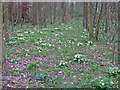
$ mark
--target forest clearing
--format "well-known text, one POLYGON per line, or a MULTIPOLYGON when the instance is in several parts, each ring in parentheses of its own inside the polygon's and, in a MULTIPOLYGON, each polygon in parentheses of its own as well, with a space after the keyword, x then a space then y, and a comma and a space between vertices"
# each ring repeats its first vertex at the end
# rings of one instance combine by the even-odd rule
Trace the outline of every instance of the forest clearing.
POLYGON ((118 6, 118 2, 97 2, 91 3, 83 2, 85 3, 79 2, 41 2, 37 3, 33 2, 17 2, 1 3, 0 1, 0 22, 0 26, 4 28, 0 28, 0 38, 3 38, 3 42, 0 47, 1 52, 0 56, 3 68, 2 75, 2 83, 3 89, 10 88, 94 88, 98 89, 119 88, 119 80, 120 74, 118 52, 118 44, 119 40, 118 35, 118 6))

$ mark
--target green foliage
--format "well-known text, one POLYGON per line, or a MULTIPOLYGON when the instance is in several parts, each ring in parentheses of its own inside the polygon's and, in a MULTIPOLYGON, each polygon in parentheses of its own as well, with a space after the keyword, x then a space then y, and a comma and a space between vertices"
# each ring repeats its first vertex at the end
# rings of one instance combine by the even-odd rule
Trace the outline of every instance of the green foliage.
POLYGON ((81 54, 77 54, 73 57, 75 58, 71 61, 79 63, 87 62, 89 61, 85 59, 85 55, 81 54))
POLYGON ((11 41, 8 43, 6 44, 11 46, 17 43, 16 42, 16 41, 11 41))
POLYGON ((55 87, 56 85, 57 83, 58 85, 57 79, 58 81, 58 77, 52 77, 52 78, 47 80, 48 83, 46 84, 51 87, 55 87))
POLYGON ((95 71, 99 69, 97 64, 93 64, 90 69, 90 71, 95 71))
MULTIPOLYGON (((83 28, 82 24, 82 20, 76 19, 78 20, 71 20, 72 22, 67 21, 69 22, 67 24, 57 25, 50 25, 49 28, 38 29, 38 27, 37 26, 32 29, 34 30, 31 30, 31 26, 27 24, 28 25, 25 24, 22 29, 21 28, 16 28, 17 32, 15 36, 14 35, 10 35, 10 44, 4 43, 8 46, 7 47, 9 54, 5 56, 7 60, 8 58, 11 63, 10 64, 18 63, 14 64, 19 66, 18 59, 9 59, 14 56, 17 58, 21 57, 21 56, 26 58, 19 62, 22 62, 24 67, 26 67, 26 62, 32 58, 33 58, 31 62, 27 67, 27 69, 23 72, 22 73, 26 75, 31 74, 33 79, 31 84, 26 81, 25 82, 26 84, 27 82, 30 87, 34 86, 42 88, 43 87, 64 87, 68 88, 75 87, 85 88, 92 87, 102 88, 103 89, 107 87, 117 87, 113 84, 117 83, 118 77, 116 77, 119 73, 120 72, 115 73, 116 69, 113 74, 112 71, 106 70, 105 67, 108 67, 112 65, 106 61, 106 59, 110 61, 112 57, 113 56, 109 57, 111 54, 113 50, 112 48, 108 48, 108 46, 112 47, 112 41, 108 42, 108 41, 104 42, 105 39, 102 37, 102 30, 100 30, 99 36, 101 41, 99 42, 94 41, 94 45, 93 46, 93 41, 86 41, 89 37, 89 32, 83 28), (108 78, 112 78, 111 81, 113 81, 111 85, 107 80, 104 80, 104 82, 100 81, 104 79, 93 80, 92 82, 92 79, 98 75, 106 77, 111 76, 116 76, 114 77, 110 77, 108 78), (34 58, 35 56, 35 59, 41 60, 44 64, 35 62, 34 58), (92 61, 90 63, 85 65, 85 67, 82 63, 87 61, 90 60, 92 61), (64 62, 69 62, 67 63, 59 63, 59 60, 64 60, 64 62), (76 53, 83 53, 81 54, 77 54, 77 55, 73 57, 76 53), (49 74, 49 80, 46 75, 46 74, 49 74), (67 86, 66 83, 63 84, 62 82, 67 82, 67 86), (104 61, 104 64, 100 61, 104 61), (80 65, 76 63, 80 63, 82 64, 80 65), (56 68, 56 63, 58 68, 56 68), (101 56, 99 57, 96 56, 101 56), (98 57, 96 58, 93 57, 98 57), (25 63, 23 62, 26 61, 25 63), (42 75, 39 74, 44 74, 42 75), (35 81, 36 83, 33 82, 35 81), (108 82, 107 84, 105 83, 108 82)), ((10 72, 14 74, 15 76, 19 76, 20 72, 16 70, 12 71, 16 68, 10 68, 10 72)), ((22 75, 21 79, 29 80, 24 77, 24 75, 20 74, 22 75)), ((110 33, 106 33, 105 36, 107 39, 110 33)))
POLYGON ((11 63, 15 64, 13 63, 17 63, 21 60, 20 59, 16 60, 18 59, 13 59, 12 58, 11 63))
POLYGON ((116 88, 117 86, 117 82, 112 80, 113 79, 107 78, 94 78, 91 83, 91 86, 96 88, 97 89, 103 89, 112 88, 116 88))
POLYGON ((18 76, 19 76, 20 72, 19 74, 19 71, 15 71, 14 70, 13 75, 18 76))
POLYGON ((119 71, 118 67, 113 67, 115 68, 109 67, 108 68, 106 72, 107 73, 111 76, 117 77, 116 76, 120 75, 120 71, 119 71))
POLYGON ((56 31, 62 31, 62 29, 60 28, 55 28, 56 31))
POLYGON ((33 62, 26 67, 29 69, 31 69, 36 67, 39 66, 39 62, 33 62))
POLYGON ((51 30, 51 32, 54 32, 54 30, 51 30))
POLYGON ((5 59, 10 59, 11 55, 9 54, 8 53, 5 57, 7 58, 5 59))

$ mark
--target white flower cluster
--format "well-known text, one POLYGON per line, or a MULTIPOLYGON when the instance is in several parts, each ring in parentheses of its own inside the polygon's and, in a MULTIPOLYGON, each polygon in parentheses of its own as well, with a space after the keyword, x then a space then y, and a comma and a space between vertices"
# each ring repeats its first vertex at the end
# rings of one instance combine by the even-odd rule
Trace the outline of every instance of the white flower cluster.
POLYGON ((103 85, 104 85, 103 81, 102 79, 100 83, 103 85))
POLYGON ((23 32, 26 34, 28 34, 28 31, 23 32))
POLYGON ((23 36, 23 34, 19 34, 16 36, 23 36))
POLYGON ((68 62, 61 62, 60 61, 59 66, 64 65, 68 64, 66 63, 68 62))
POLYGON ((77 54, 76 53, 75 58, 80 58, 85 56, 81 54, 77 54))
POLYGON ((94 43, 92 41, 88 41, 87 45, 92 45, 94 43))
POLYGON ((80 42, 76 45, 78 46, 82 46, 84 44, 80 42))

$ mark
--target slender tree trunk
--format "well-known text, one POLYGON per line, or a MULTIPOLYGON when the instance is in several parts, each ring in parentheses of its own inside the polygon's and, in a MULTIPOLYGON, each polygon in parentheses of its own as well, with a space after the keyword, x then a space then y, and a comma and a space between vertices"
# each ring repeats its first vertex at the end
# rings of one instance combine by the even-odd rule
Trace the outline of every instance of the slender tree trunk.
POLYGON ((50 1, 50 10, 49 8, 50 12, 50 24, 52 24, 53 23, 52 18, 52 3, 50 1))
POLYGON ((8 44, 9 42, 9 37, 8 24, 8 3, 6 2, 4 3, 5 7, 4 18, 4 26, 5 36, 5 40, 8 44))
POLYGON ((115 48, 115 41, 113 44, 113 50, 112 59, 112 63, 114 66, 114 62, 115 50, 116 46, 115 48))
POLYGON ((105 20, 106 24, 105 29, 105 33, 107 33, 108 25, 107 21, 108 23, 107 18, 107 2, 105 2, 105 15, 106 19, 105 20))
POLYGON ((85 18, 86 14, 85 16, 86 12, 85 10, 86 6, 85 1, 83 4, 84 9, 83 12, 84 10, 83 17, 83 27, 85 27, 85 18))
POLYGON ((93 23, 93 27, 95 27, 96 21, 96 17, 98 5, 98 2, 96 2, 96 6, 94 16, 93 23))
POLYGON ((42 13, 42 2, 39 2, 39 28, 42 28, 42 21, 43 23, 42 16, 43 18, 42 13))
POLYGON ((18 3, 18 24, 21 24, 21 16, 22 12, 21 11, 21 6, 19 1, 18 3))
POLYGON ((47 3, 45 1, 44 6, 44 21, 43 19, 44 23, 44 28, 48 27, 47 26, 46 17, 47 16, 46 13, 47 7, 46 9, 47 3))
POLYGON ((54 24, 56 21, 56 2, 54 2, 54 24))
POLYGON ((9 13, 8 11, 9 15, 9 19, 12 23, 12 7, 11 9, 12 5, 11 7, 11 2, 9 2, 9 9, 8 7, 9 13))
MULTIPOLYGON (((3 46, 2 48, 3 44, 2 41, 3 43, 3 29, 2 31, 3 25, 2 24, 3 20, 2 13, 3 15, 2 10, 2 2, 0 0, 0 52, 1 50, 0 55, 0 70, 2 75, 2 67, 3 55, 2 57, 3 54, 2 49, 3 51, 3 46)), ((1 79, 1 81, 2 81, 2 80, 1 79)))
POLYGON ((91 1, 89 4, 89 40, 93 40, 93 11, 91 10, 93 10, 91 1))
POLYGON ((2 10, 2 1, 0 0, 0 87, 2 90, 2 64, 4 60, 3 55, 3 32, 2 27, 3 25, 2 24, 3 20, 2 13, 3 15, 2 10))
POLYGON ((96 30, 95 35, 95 39, 98 40, 99 29, 102 19, 101 21, 102 17, 103 7, 103 3, 101 3, 101 9, 98 21, 96 30))
POLYGON ((0 86, 2 82, 1 83, 2 79, 2 71, 8 72, 8 65, 6 65, 5 60, 5 52, 4 47, 3 43, 4 45, 3 40, 3 19, 2 6, 2 1, 0 1, 0 86))
POLYGON ((70 8, 71 9, 70 12, 71 18, 73 18, 74 7, 74 3, 72 2, 71 1, 70 8))
POLYGON ((59 2, 60 5, 58 11, 58 20, 60 25, 61 21, 62 11, 61 9, 62 7, 61 8, 62 5, 61 4, 63 3, 59 2))
POLYGON ((66 9, 65 2, 62 2, 62 23, 66 22, 65 21, 66 9))
POLYGON ((33 9, 32 7, 33 11, 33 14, 32 12, 33 16, 32 18, 33 20, 33 24, 34 26, 37 25, 37 3, 35 2, 33 2, 33 9))
POLYGON ((14 20, 15 22, 14 13, 14 5, 12 1, 11 3, 11 10, 12 22, 12 35, 14 32, 14 20))
POLYGON ((85 17, 86 15, 86 29, 89 30, 88 25, 88 3, 86 1, 85 5, 86 4, 85 10, 86 14, 85 17))

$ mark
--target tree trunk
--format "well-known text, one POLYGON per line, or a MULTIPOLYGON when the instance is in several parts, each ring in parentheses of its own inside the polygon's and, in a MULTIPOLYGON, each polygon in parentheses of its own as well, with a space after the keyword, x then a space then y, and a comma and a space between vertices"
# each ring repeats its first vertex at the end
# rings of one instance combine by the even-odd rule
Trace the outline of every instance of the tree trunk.
POLYGON ((54 24, 56 21, 56 2, 54 2, 54 24))
POLYGON ((2 75, 2 71, 7 72, 8 72, 8 65, 6 65, 5 58, 5 52, 4 47, 3 43, 4 45, 3 40, 3 22, 2 24, 3 20, 2 5, 2 2, 0 0, 0 86, 2 82, 1 83, 2 79, 1 77, 2 75))
POLYGON ((96 13, 97 14, 98 2, 96 2, 96 6, 95 10, 93 23, 93 27, 95 27, 96 21, 96 15, 97 17, 96 13))
POLYGON ((83 27, 85 27, 85 15, 86 17, 85 13, 86 15, 85 10, 86 6, 84 5, 86 5, 84 1, 83 5, 84 9, 83 12, 84 10, 83 17, 83 27))
POLYGON ((18 24, 21 24, 21 15, 22 15, 20 2, 18 2, 18 24))
POLYGON ((73 18, 73 14, 74 8, 74 4, 75 3, 71 2, 70 7, 71 10, 70 11, 71 18, 73 18))
POLYGON ((2 90, 2 64, 4 60, 3 55, 3 42, 2 44, 3 40, 3 35, 2 26, 3 26, 2 23, 3 22, 2 18, 3 20, 2 13, 3 15, 2 10, 2 2, 0 0, 0 87, 2 90))
POLYGON ((65 21, 66 9, 65 2, 62 2, 62 23, 66 22, 65 21))
POLYGON ((14 19, 15 21, 14 16, 14 5, 12 1, 11 3, 11 10, 12 22, 12 35, 14 32, 14 19))
POLYGON ((33 2, 33 7, 32 8, 33 12, 32 10, 33 14, 32 12, 33 16, 32 18, 33 20, 33 24, 34 26, 37 25, 37 3, 35 2, 33 2))
POLYGON ((95 35, 95 39, 98 40, 99 29, 102 19, 101 21, 102 17, 103 7, 103 3, 101 3, 101 8, 99 17, 96 30, 95 35))
POLYGON ((50 9, 49 7, 50 13, 50 24, 52 24, 53 23, 52 18, 52 3, 50 1, 50 9))
POLYGON ((43 18, 42 13, 42 2, 39 2, 39 28, 42 28, 42 21, 43 23, 42 16, 43 18))
POLYGON ((108 25, 107 21, 108 23, 107 18, 107 2, 105 2, 105 18, 106 16, 105 20, 106 24, 105 29, 105 33, 107 33, 108 25))
POLYGON ((5 7, 4 18, 4 26, 5 36, 5 40, 8 44, 9 42, 9 37, 8 24, 8 3, 6 2, 4 3, 5 7))
POLYGON ((86 4, 85 10, 86 16, 85 14, 86 18, 86 29, 88 30, 89 29, 88 26, 88 3, 86 1, 85 5, 86 4))
POLYGON ((45 1, 44 6, 44 21, 43 19, 44 23, 44 28, 48 27, 47 26, 46 18, 47 14, 46 16, 46 11, 47 7, 46 9, 47 3, 45 1))
POLYGON ((91 10, 93 10, 91 1, 89 4, 89 40, 93 40, 93 11, 91 10))

